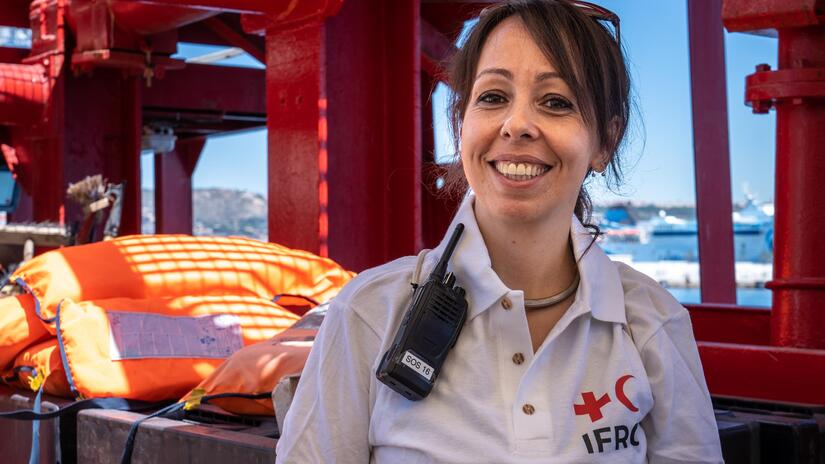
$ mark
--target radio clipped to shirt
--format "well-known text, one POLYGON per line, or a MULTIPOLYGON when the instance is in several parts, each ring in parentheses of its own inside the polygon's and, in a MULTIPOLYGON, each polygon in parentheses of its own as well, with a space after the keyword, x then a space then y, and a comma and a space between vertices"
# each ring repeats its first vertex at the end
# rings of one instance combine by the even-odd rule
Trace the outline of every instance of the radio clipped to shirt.
POLYGON ((456 285, 453 273, 446 273, 447 264, 464 229, 463 224, 458 224, 455 229, 440 260, 423 285, 419 285, 415 288, 412 301, 389 349, 384 355, 376 373, 377 378, 392 389, 411 400, 420 400, 426 397, 431 391, 449 351, 455 344, 467 317, 467 305, 464 289, 456 285))

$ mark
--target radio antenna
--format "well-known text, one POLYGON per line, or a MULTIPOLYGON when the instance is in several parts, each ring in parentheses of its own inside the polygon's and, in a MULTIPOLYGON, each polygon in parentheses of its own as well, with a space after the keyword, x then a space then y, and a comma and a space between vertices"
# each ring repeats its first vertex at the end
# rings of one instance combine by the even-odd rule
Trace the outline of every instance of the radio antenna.
POLYGON ((445 277, 448 262, 461 236, 464 229, 463 223, 458 223, 455 228, 453 233, 439 261, 431 274, 431 279, 441 280, 445 277))

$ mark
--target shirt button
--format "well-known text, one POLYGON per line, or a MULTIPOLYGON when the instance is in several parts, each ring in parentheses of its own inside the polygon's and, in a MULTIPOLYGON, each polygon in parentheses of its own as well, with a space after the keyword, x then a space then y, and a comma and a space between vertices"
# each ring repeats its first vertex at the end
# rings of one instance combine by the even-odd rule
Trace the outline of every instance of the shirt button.
POLYGON ((506 297, 501 300, 501 306, 506 310, 510 310, 512 306, 512 305, 511 301, 507 298, 506 297))
POLYGON ((520 353, 515 353, 512 358, 513 364, 514 362, 517 366, 518 365, 522 364, 524 361, 524 356, 523 354, 519 352, 520 353))
POLYGON ((525 404, 522 409, 525 414, 527 415, 531 415, 534 413, 535 409, 532 404, 525 404))

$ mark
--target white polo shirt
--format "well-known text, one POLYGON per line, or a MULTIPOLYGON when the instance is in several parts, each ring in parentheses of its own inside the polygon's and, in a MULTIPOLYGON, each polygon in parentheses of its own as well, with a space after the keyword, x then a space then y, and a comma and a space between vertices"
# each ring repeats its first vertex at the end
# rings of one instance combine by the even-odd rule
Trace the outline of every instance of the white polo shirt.
POLYGON ((612 262, 596 244, 584 253, 593 237, 574 217, 571 236, 581 279, 575 300, 534 355, 521 291, 507 288, 495 273, 473 212, 473 196, 463 202, 444 241, 425 257, 420 280, 424 281, 442 253, 456 222, 466 226, 449 265, 459 284, 467 290, 468 318, 458 341, 448 357, 430 395, 421 401, 410 401, 378 381, 374 372, 391 343, 412 297, 411 283, 417 257, 406 257, 361 273, 334 299, 311 352, 277 446, 277 463, 643 463, 722 463, 718 433, 687 311, 654 281, 625 265, 612 262))

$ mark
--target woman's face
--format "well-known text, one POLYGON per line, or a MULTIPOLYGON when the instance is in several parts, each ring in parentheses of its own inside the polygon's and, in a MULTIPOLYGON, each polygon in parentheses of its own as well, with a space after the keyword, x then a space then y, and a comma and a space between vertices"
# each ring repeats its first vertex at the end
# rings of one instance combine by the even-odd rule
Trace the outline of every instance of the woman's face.
POLYGON ((476 196, 476 215, 502 220, 532 222, 563 217, 568 218, 572 215, 580 187, 589 167, 600 168, 604 157, 599 151, 595 133, 584 124, 579 106, 567 84, 557 75, 554 67, 543 54, 519 18, 510 17, 498 25, 488 37, 482 50, 472 90, 464 117, 461 136, 461 154, 465 175, 476 196))

